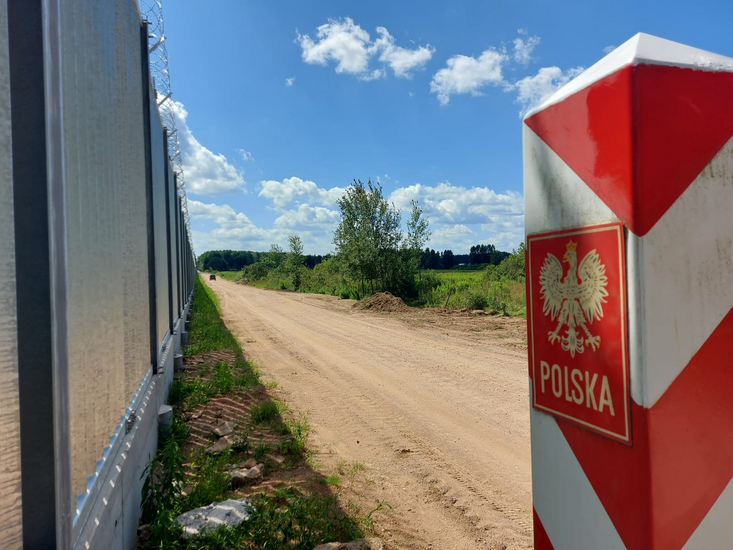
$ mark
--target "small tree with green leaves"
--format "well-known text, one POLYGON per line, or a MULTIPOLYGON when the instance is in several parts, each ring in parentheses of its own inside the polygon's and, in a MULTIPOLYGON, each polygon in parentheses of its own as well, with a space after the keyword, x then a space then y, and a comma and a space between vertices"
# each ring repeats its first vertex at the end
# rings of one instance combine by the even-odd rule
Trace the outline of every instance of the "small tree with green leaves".
POLYGON ((382 187, 379 183, 372 183, 370 179, 365 186, 360 180, 355 180, 337 202, 340 209, 341 219, 334 235, 334 243, 341 262, 350 277, 359 285, 362 295, 380 290, 388 290, 398 295, 411 298, 416 292, 416 278, 420 257, 420 250, 429 237, 428 223, 422 216, 422 211, 415 201, 407 226, 409 234, 404 238, 401 228, 401 212, 384 198, 382 187))
POLYGON ((303 244, 301 238, 297 235, 291 235, 288 237, 289 249, 285 262, 286 271, 291 275, 291 280, 295 291, 300 289, 304 266, 303 244))

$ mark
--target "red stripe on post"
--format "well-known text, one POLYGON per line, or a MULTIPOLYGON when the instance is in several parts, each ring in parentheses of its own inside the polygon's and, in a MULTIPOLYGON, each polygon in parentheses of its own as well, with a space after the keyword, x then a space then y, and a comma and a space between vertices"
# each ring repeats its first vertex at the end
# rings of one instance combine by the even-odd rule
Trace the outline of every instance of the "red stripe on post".
POLYGON ((554 548, 535 509, 533 508, 534 539, 534 550, 554 550, 554 548))
POLYGON ((681 549, 710 510, 733 477, 733 401, 730 394, 733 383, 733 373, 728 356, 730 344, 733 340, 733 310, 731 310, 686 367, 653 408, 647 410, 632 401, 634 447, 625 447, 559 420, 559 426, 620 536, 629 550, 644 550, 652 547, 673 550, 681 549))
POLYGON ((695 179, 714 156, 733 135, 733 73, 695 70, 686 68, 656 65, 638 65, 625 67, 561 101, 529 117, 525 122, 599 197, 636 235, 644 236, 695 179))

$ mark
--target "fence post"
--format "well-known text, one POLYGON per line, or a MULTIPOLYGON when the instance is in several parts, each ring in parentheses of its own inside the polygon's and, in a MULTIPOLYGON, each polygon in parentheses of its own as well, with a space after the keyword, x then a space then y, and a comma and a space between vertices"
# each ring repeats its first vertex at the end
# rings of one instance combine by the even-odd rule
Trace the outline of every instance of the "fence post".
POLYGON ((165 187, 166 235, 167 272, 168 312, 169 330, 172 337, 174 331, 173 294, 173 269, 171 243, 172 234, 171 231, 171 193, 175 193, 175 174, 171 179, 172 171, 169 158, 168 143, 168 131, 165 127, 163 133, 165 168, 165 187))
POLYGON ((576 78, 525 117, 523 125, 527 251, 528 326, 535 549, 684 549, 723 548, 733 539, 733 372, 728 355, 733 329, 733 59, 640 33, 576 78))
POLYGON ((141 24, 141 38, 140 49, 141 53, 143 108, 143 130, 144 134, 146 191, 147 231, 148 292, 150 329, 149 333, 150 345, 150 357, 153 375, 158 373, 157 281, 156 276, 155 249, 154 199, 153 178, 153 167, 151 129, 151 90, 148 43, 149 23, 144 20, 141 24))
POLYGON ((23 546, 27 548, 70 548, 73 516, 72 511, 70 447, 66 269, 65 199, 63 156, 59 4, 55 1, 11 0, 7 2, 10 82, 17 316, 17 338, 23 534, 23 546))

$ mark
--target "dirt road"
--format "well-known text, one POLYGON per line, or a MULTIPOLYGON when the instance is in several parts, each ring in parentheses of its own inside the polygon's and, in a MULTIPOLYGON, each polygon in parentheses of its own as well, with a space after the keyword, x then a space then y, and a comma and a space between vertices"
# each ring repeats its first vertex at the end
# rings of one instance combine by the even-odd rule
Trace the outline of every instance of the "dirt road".
POLYGON ((353 301, 324 296, 264 290, 220 280, 209 282, 221 301, 225 321, 242 342, 246 355, 260 367, 266 379, 274 379, 294 410, 307 411, 313 431, 311 443, 323 468, 331 468, 339 460, 358 461, 367 465, 359 495, 363 514, 374 508, 376 500, 389 502, 396 512, 378 515, 378 534, 390 548, 474 549, 484 548, 509 550, 531 548, 532 522, 526 351, 523 320, 419 310, 397 313, 379 313, 356 310, 353 301))

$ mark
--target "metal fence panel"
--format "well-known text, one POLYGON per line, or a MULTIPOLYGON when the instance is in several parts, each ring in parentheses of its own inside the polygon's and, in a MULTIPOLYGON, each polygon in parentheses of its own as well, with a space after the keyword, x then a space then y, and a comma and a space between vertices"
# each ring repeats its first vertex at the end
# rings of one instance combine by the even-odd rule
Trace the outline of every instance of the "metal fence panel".
POLYGON ((147 266, 142 84, 139 19, 134 6, 125 1, 74 0, 62 3, 62 63, 64 110, 64 141, 67 190, 67 231, 72 459, 72 489, 75 494, 84 495, 98 470, 104 449, 110 445, 128 405, 149 366, 149 317, 147 289, 147 266))
POLYGON ((176 237, 177 231, 177 213, 179 206, 176 181, 172 165, 168 163, 169 183, 169 193, 168 197, 169 203, 168 235, 170 255, 169 257, 170 275, 169 282, 170 286, 171 306, 171 318, 174 319, 179 315, 179 308, 177 292, 177 279, 179 271, 177 265, 177 241, 176 237))
MULTIPOLYGON (((15 284, 16 285, 12 166, 8 42, 0 40, 0 236, 0 323, 0 443, 0 523, 3 547, 12 550, 22 547, 20 443, 16 307, 15 284)), ((8 28, 7 1, 1 0, 0 5, 0 28, 8 28)))
POLYGON ((184 302, 182 294, 183 282, 182 283, 183 273, 182 263, 183 259, 183 240, 182 219, 181 204, 180 197, 176 196, 176 264, 178 275, 175 281, 175 287, 178 305, 177 312, 180 314, 184 302))
POLYGON ((155 98, 151 95, 151 144, 152 156, 153 190, 154 227, 155 243, 155 258, 157 309, 158 345, 159 347, 170 327, 169 310, 168 281, 169 273, 167 257, 166 191, 166 178, 167 164, 165 160, 165 149, 164 134, 155 103, 155 98))
MULTIPOLYGON (((124 531, 137 520, 140 474, 156 438, 150 429, 158 423, 153 411, 137 419, 148 423, 142 436, 135 427, 123 441, 125 415, 134 404, 146 403, 141 388, 151 389, 171 379, 148 377, 167 334, 180 317, 192 283, 190 266, 194 266, 155 96, 148 94, 147 37, 133 0, 0 0, 0 301, 0 547, 7 548, 66 546, 89 525, 99 527, 103 538, 118 528, 118 519, 124 519, 124 531), (111 485, 116 502, 125 500, 124 511, 110 504, 108 515, 95 515, 106 505, 111 485), (119 473, 126 482, 116 485, 111 480, 119 473), (123 475, 120 467, 129 457, 130 465, 123 475)), ((179 341, 170 338, 164 357, 170 370, 179 341)), ((155 397, 166 395, 164 386, 155 397)))

